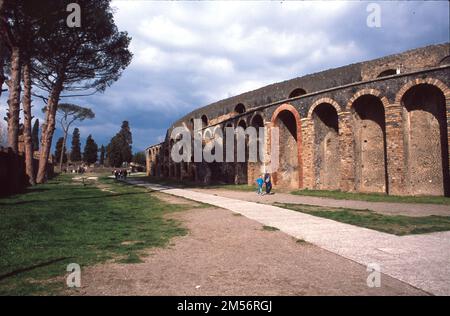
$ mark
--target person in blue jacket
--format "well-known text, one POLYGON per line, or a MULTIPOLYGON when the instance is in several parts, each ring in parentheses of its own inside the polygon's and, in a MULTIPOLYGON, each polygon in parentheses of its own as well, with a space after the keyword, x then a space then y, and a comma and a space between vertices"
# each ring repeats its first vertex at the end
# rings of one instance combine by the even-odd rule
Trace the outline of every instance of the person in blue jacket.
POLYGON ((262 195, 263 193, 263 188, 264 180, 262 176, 259 176, 256 180, 257 186, 258 184, 258 189, 257 194, 262 195))

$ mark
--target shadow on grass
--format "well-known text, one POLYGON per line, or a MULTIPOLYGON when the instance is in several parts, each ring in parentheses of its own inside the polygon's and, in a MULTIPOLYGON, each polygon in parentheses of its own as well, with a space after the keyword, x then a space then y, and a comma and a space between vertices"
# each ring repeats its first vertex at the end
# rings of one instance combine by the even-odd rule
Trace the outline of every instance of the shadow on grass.
POLYGON ((71 259, 73 257, 63 257, 55 259, 49 261, 40 263, 32 266, 19 269, 18 269, 2 275, 0 275, 0 281, 1 281, 9 277, 15 276, 21 273, 33 270, 39 268, 47 266, 57 262, 63 261, 67 259, 71 259))

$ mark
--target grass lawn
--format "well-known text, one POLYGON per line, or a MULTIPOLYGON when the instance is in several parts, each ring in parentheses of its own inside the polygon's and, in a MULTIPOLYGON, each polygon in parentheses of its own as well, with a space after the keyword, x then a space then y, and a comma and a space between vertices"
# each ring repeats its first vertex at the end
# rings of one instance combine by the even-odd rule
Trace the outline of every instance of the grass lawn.
POLYGON ((438 216, 412 217, 400 215, 386 215, 380 214, 367 210, 358 210, 342 208, 323 207, 299 204, 278 203, 274 203, 274 205, 292 210, 330 219, 341 222, 401 236, 402 235, 427 233, 441 231, 446 231, 450 230, 450 216, 438 216))
POLYGON ((145 248, 165 246, 172 237, 186 234, 186 230, 178 222, 162 217, 167 213, 186 209, 188 206, 167 204, 147 193, 145 189, 117 183, 112 179, 100 178, 98 183, 85 185, 72 181, 70 175, 62 175, 44 184, 29 189, 26 193, 0 199, 0 295, 56 294, 65 289, 66 265, 73 262, 80 264, 82 270, 87 265, 103 262, 110 259, 119 262, 131 263, 139 262, 145 248), (106 187, 112 192, 102 191, 96 184, 106 187))
POLYGON ((350 200, 359 200, 373 202, 387 202, 410 203, 418 203, 441 204, 450 205, 450 197, 432 196, 395 196, 383 194, 369 193, 354 193, 338 191, 312 190, 297 190, 291 192, 291 194, 300 195, 322 197, 337 199, 350 200))

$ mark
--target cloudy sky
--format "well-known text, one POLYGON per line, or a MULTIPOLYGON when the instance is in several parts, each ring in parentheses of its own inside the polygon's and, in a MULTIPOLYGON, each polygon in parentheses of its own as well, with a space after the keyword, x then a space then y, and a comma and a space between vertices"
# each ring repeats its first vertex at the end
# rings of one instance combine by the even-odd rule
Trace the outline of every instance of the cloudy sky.
MULTIPOLYGON (((366 23, 368 2, 293 2, 279 1, 225 2, 190 2, 113 1, 116 22, 120 30, 128 31, 132 38, 131 49, 134 55, 133 61, 118 81, 103 94, 64 101, 92 107, 96 114, 96 119, 79 124, 83 140, 91 133, 97 143, 106 145, 120 127, 121 121, 129 120, 132 130, 134 151, 143 150, 149 145, 159 142, 163 139, 166 129, 173 121, 194 109, 212 102, 272 83, 327 69, 383 56, 422 46, 449 41, 449 5, 447 1, 428 2, 384 1, 378 2, 381 8, 381 28, 369 28, 366 23)), ((6 107, 3 99, 0 113, 3 117, 6 107)))

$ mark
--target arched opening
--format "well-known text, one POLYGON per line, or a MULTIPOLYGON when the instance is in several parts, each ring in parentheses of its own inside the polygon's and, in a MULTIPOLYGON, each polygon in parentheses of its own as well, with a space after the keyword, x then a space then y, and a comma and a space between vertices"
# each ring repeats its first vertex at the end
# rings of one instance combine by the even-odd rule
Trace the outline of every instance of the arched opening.
POLYGON ((245 130, 247 126, 247 122, 246 124, 245 120, 241 119, 243 120, 241 120, 238 122, 238 126, 244 128, 245 130))
POLYGON ((449 188, 450 183, 448 153, 448 141, 445 97, 442 91, 438 88, 432 85, 426 84, 419 84, 409 89, 402 97, 404 128, 405 158, 407 167, 406 178, 406 183, 409 193, 415 195, 450 195, 449 188))
MULTIPOLYGON (((244 184, 248 183, 248 138, 246 134, 242 136, 238 133, 236 135, 235 151, 236 153, 235 157, 236 161, 235 166, 235 184, 244 184), (237 153, 239 149, 240 150, 238 145, 239 143, 239 137, 245 137, 245 143, 244 152, 245 160, 243 163, 242 161, 238 161, 238 157, 237 153)), ((241 119, 238 123, 237 127, 240 127, 245 131, 247 127, 247 122, 243 119, 241 119)))
POLYGON ((298 88, 294 89, 289 95, 289 98, 292 98, 300 96, 306 94, 306 91, 304 89, 300 88, 298 88))
POLYGON ((260 131, 260 127, 264 127, 264 120, 260 114, 257 114, 252 117, 251 121, 250 126, 256 129, 256 133, 259 140, 253 140, 256 141, 256 146, 250 145, 249 143, 249 149, 252 148, 258 150, 256 155, 257 161, 248 162, 248 172, 247 170, 248 178, 248 183, 249 185, 253 184, 255 180, 258 176, 264 172, 263 168, 263 164, 264 158, 260 155, 261 153, 260 146, 262 146, 264 142, 264 131, 260 131))
POLYGON ((354 138, 355 150, 354 154, 355 160, 355 182, 357 191, 387 193, 387 171, 386 142, 385 113, 383 104, 379 98, 373 95, 363 95, 356 100, 352 106, 352 110, 354 121, 354 138))
POLYGON ((245 113, 246 109, 244 105, 241 103, 240 103, 236 105, 234 109, 234 110, 237 114, 241 114, 245 113))
POLYGON ((383 71, 376 77, 379 78, 384 77, 392 75, 394 75, 398 72, 394 69, 388 69, 383 71))
POLYGON ((192 132, 194 128, 194 120, 192 117, 189 121, 189 125, 188 126, 190 127, 188 127, 192 132))
POLYGON ((314 126, 314 178, 315 188, 323 190, 335 190, 339 188, 340 170, 339 144, 338 129, 338 117, 336 109, 330 104, 326 103, 322 103, 315 108, 312 115, 314 126))
POLYGON ((208 119, 206 115, 202 115, 201 118, 202 124, 202 128, 204 128, 208 126, 208 119))
POLYGON ((172 138, 169 143, 168 157, 169 171, 169 177, 173 177, 175 176, 175 172, 174 163, 171 156, 172 150, 174 144, 174 140, 172 138))
POLYGON ((236 170, 235 165, 236 153, 235 142, 234 127, 232 123, 228 122, 225 127, 223 131, 224 138, 223 142, 224 154, 224 161, 223 165, 224 171, 224 181, 231 184, 235 183, 235 172, 236 170), (233 133, 227 134, 226 128, 233 128, 233 133), (234 145, 229 148, 226 146, 229 140, 234 145), (231 153, 227 153, 228 149, 232 151, 231 153), (231 137, 231 141, 226 138, 231 137))
POLYGON ((274 121, 274 126, 279 128, 279 165, 276 174, 274 174, 273 179, 275 184, 281 187, 290 188, 300 188, 299 174, 300 174, 299 140, 297 136, 300 126, 293 112, 287 109, 279 111, 274 121))
MULTIPOLYGON (((222 127, 218 124, 214 129, 211 136, 211 142, 214 142, 214 148, 210 151, 213 155, 217 154, 223 158, 223 135, 221 135, 222 131, 222 127)), ((213 162, 209 163, 209 165, 211 172, 211 182, 216 183, 222 183, 227 182, 222 178, 224 178, 223 173, 223 163, 215 160, 213 162)))
POLYGON ((450 64, 450 55, 445 57, 440 61, 439 65, 446 65, 450 64))

